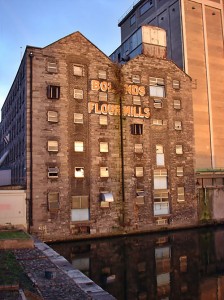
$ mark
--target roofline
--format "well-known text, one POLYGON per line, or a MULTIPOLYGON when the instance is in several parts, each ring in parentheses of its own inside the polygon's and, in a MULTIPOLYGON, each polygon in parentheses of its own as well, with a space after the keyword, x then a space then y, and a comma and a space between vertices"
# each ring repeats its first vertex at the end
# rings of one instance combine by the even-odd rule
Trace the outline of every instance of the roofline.
POLYGON ((141 4, 146 0, 135 0, 132 5, 133 6, 130 6, 128 10, 119 18, 118 23, 118 27, 122 27, 121 26, 130 15, 132 15, 133 11, 141 4))

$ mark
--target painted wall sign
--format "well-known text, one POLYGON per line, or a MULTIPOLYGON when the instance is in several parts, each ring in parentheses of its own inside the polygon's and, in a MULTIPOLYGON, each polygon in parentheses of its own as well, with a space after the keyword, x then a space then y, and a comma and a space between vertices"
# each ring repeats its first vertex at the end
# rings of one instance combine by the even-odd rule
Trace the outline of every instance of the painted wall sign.
MULTIPOLYGON (((120 106, 116 104, 110 104, 104 103, 102 104, 94 102, 89 102, 88 105, 88 112, 91 113, 102 115, 111 115, 113 116, 120 115, 120 106)), ((147 120, 150 116, 150 110, 148 107, 144 108, 143 108, 139 106, 123 106, 122 113, 123 116, 125 116, 137 118, 147 118, 147 120)))

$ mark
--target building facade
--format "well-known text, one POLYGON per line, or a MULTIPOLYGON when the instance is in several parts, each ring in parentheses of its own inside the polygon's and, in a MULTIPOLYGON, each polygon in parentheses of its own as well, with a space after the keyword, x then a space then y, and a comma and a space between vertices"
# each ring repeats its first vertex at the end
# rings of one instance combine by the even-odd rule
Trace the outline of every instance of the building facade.
POLYGON ((167 31, 168 58, 172 60, 192 78, 192 85, 195 139, 196 161, 196 167, 199 177, 203 177, 203 171, 210 172, 210 186, 220 185, 212 175, 217 169, 222 172, 219 178, 222 182, 223 187, 224 167, 224 128, 221 120, 224 113, 223 99, 224 89, 222 82, 224 76, 223 35, 223 0, 218 0, 140 0, 134 2, 133 6, 126 12, 119 22, 119 26, 121 29, 121 41, 122 45, 111 56, 113 60, 118 61, 125 60, 127 56, 134 57, 141 52, 139 46, 141 42, 140 29, 142 25, 147 24, 163 28, 167 31))
MULTIPOLYGON (((27 47, 22 61, 14 82, 2 109, 1 135, 3 139, 8 136, 1 153, 2 168, 10 167, 12 171, 12 183, 23 184, 27 193, 27 223, 30 231, 47 241, 79 238, 85 236, 106 236, 119 233, 138 232, 160 229, 161 225, 168 228, 189 226, 197 223, 197 206, 195 194, 193 120, 191 89, 191 78, 165 57, 166 49, 165 45, 152 44, 145 47, 145 53, 129 61, 124 66, 114 63, 80 33, 76 32, 53 43, 44 48, 27 47)), ((158 28, 158 33, 165 39, 165 31, 158 28)))

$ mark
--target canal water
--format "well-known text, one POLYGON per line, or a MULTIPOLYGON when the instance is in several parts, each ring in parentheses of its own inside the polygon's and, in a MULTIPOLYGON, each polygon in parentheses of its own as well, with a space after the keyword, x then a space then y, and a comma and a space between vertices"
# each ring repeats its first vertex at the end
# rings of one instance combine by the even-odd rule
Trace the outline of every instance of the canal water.
POLYGON ((155 299, 164 300, 179 300, 183 299, 190 300, 196 299, 207 300, 224 300, 224 226, 198 229, 178 231, 166 233, 129 236, 125 237, 106 239, 60 243, 51 245, 51 247, 66 258, 76 268, 80 270, 105 290, 119 300, 151 300, 155 299))

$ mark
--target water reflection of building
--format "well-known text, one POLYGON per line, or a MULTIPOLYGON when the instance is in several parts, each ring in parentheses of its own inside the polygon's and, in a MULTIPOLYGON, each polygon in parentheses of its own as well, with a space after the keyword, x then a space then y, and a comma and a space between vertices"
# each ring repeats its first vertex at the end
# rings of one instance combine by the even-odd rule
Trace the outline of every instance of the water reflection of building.
POLYGON ((191 79, 172 62, 166 59, 166 35, 163 29, 146 27, 142 28, 142 41, 143 53, 122 66, 115 64, 105 55, 78 32, 70 35, 44 48, 27 47, 21 65, 2 109, 1 135, 5 136, 10 133, 10 141, 4 145, 3 151, 10 153, 4 158, 3 166, 12 168, 13 183, 19 183, 25 172, 28 210, 28 225, 32 233, 39 235, 43 240, 57 240, 79 238, 83 236, 99 236, 161 229, 161 226, 168 228, 188 226, 197 223, 197 206, 195 194, 193 120, 191 89, 191 79))

